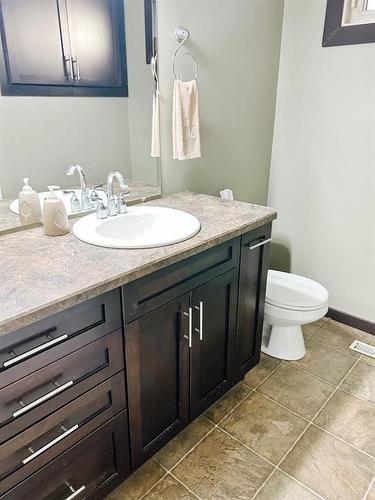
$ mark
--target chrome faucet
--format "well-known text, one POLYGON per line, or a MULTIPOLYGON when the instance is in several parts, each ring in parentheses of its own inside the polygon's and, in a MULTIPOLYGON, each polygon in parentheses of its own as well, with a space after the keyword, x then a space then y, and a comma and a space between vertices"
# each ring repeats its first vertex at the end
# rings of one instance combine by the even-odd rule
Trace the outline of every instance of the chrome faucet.
POLYGON ((89 197, 88 186, 87 188, 86 177, 85 172, 81 166, 77 164, 73 164, 68 168, 67 173, 68 176, 72 176, 76 172, 78 173, 80 181, 81 199, 81 209, 86 210, 92 208, 92 204, 89 197))
POLYGON ((107 193, 108 199, 107 212, 109 216, 114 216, 120 213, 126 213, 126 204, 123 199, 121 196, 117 202, 114 195, 114 188, 113 184, 115 177, 118 182, 123 193, 129 193, 129 188, 122 174, 116 171, 110 171, 107 177, 107 193))

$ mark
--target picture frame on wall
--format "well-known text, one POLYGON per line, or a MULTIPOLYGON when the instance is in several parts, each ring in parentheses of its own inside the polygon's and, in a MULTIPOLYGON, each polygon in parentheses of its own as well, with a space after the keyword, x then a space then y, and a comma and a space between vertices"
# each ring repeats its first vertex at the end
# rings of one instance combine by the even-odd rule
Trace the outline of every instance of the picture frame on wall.
POLYGON ((375 42, 375 0, 327 0, 326 12, 322 45, 324 47, 347 45, 367 43, 375 42))

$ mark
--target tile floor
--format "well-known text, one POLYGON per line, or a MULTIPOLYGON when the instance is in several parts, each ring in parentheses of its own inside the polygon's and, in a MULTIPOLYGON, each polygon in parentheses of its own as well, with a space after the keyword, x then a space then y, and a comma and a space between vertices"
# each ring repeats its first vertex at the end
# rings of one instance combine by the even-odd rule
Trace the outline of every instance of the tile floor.
POLYGON ((375 346, 375 337, 330 320, 324 319, 304 328, 307 352, 305 359, 295 362, 285 362, 263 355, 260 363, 236 386, 218 401, 111 494, 107 500, 188 500, 192 499, 211 500, 229 499, 234 500, 312 500, 317 498, 331 500, 375 500, 375 360, 361 356, 347 348, 355 337, 375 346))

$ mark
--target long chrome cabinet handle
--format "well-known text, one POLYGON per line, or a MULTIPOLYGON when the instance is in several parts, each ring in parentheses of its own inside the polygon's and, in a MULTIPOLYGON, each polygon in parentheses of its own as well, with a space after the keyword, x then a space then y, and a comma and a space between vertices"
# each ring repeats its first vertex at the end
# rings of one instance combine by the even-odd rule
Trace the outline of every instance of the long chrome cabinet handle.
POLYGON ((23 465, 25 465, 36 458, 36 457, 40 455, 56 444, 64 439, 73 432, 78 429, 79 425, 77 424, 76 424, 65 432, 39 449, 31 454, 31 455, 22 461, 23 465))
POLYGON ((272 238, 268 238, 268 239, 260 241, 260 242, 254 245, 251 245, 251 244, 247 247, 251 250, 253 250, 257 248, 267 244, 271 242, 272 240, 272 238))
POLYGON ((83 486, 81 487, 75 491, 70 496, 65 498, 65 500, 71 500, 75 498, 77 496, 82 492, 85 490, 86 486, 83 486))
POLYGON ((184 335, 184 338, 188 339, 188 347, 191 348, 192 348, 192 342, 193 318, 193 314, 192 307, 189 307, 188 312, 184 312, 184 315, 188 317, 188 321, 189 325, 188 330, 188 336, 184 335))
POLYGON ((199 332, 200 340, 201 342, 203 339, 203 301, 199 301, 199 306, 194 306, 197 311, 198 309, 199 313, 199 325, 200 323, 199 329, 196 328, 195 330, 198 334, 199 332))
POLYGON ((68 334, 64 334, 64 335, 58 337, 33 349, 11 359, 4 362, 3 365, 4 368, 11 366, 38 353, 55 345, 67 339, 68 338, 68 334))
POLYGON ((50 399, 56 395, 62 392, 73 385, 73 380, 70 380, 70 381, 53 390, 50 392, 39 398, 27 405, 14 412, 12 416, 15 418, 25 413, 44 402, 50 399))

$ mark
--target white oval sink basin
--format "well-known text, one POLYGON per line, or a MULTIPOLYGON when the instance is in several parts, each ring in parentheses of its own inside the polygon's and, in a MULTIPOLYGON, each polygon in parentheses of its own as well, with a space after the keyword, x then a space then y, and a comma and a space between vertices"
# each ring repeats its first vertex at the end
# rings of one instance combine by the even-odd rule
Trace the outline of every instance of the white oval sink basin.
POLYGON ((183 211, 162 207, 146 207, 128 207, 127 213, 99 220, 94 213, 86 216, 76 222, 73 227, 73 233, 79 239, 87 243, 99 246, 111 248, 137 249, 159 247, 181 242, 192 237, 200 231, 200 221, 192 215, 183 211))

